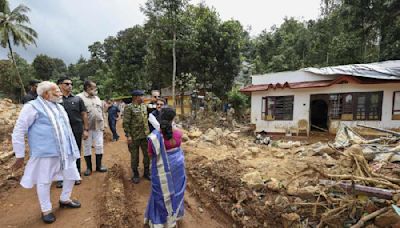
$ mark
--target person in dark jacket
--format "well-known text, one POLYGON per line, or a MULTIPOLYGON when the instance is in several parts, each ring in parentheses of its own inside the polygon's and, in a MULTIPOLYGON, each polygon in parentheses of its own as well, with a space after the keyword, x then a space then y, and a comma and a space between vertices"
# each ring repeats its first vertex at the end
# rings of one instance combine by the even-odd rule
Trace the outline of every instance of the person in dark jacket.
POLYGON ((149 126, 150 132, 154 132, 152 131, 156 129, 159 130, 160 130, 159 118, 161 109, 165 104, 166 103, 164 99, 158 98, 156 102, 156 109, 149 114, 149 126))
MULTIPOLYGON (((72 95, 72 90, 73 84, 71 79, 66 77, 61 77, 57 82, 58 85, 63 95, 63 100, 62 104, 68 115, 69 120, 79 151, 81 151, 82 139, 86 140, 88 137, 88 123, 87 110, 83 101, 80 97, 72 95)), ((77 168, 80 175, 81 173, 81 160, 80 158, 76 160, 77 168)), ((57 189, 62 187, 62 181, 57 182, 57 189)), ((75 183, 77 186, 81 183, 79 179, 75 183)))
POLYGON ((114 101, 108 109, 108 121, 111 132, 112 130, 113 137, 113 141, 117 141, 119 140, 119 136, 116 130, 116 124, 119 117, 120 111, 119 107, 118 106, 114 101))
POLYGON ((29 83, 30 87, 30 91, 22 98, 22 104, 24 104, 32 100, 34 100, 36 99, 38 95, 36 91, 37 87, 40 82, 39 80, 31 80, 29 83))

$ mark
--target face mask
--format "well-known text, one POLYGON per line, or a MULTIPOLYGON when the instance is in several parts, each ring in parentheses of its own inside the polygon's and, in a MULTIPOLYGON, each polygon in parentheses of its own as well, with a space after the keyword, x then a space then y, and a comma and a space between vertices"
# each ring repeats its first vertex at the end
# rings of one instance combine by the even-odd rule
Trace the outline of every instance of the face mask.
POLYGON ((99 93, 98 92, 97 89, 93 89, 95 90, 90 90, 89 93, 90 95, 95 96, 99 93))

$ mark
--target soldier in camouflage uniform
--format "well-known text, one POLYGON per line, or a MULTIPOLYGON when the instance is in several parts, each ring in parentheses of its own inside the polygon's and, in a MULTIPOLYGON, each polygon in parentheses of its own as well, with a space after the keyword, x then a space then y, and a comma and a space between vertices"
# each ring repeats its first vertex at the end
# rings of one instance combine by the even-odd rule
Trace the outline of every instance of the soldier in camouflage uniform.
POLYGON ((138 90, 134 90, 131 94, 132 94, 132 104, 127 105, 124 110, 123 119, 123 126, 128 143, 128 147, 131 154, 131 166, 133 174, 132 182, 136 184, 139 183, 140 178, 139 177, 138 164, 139 166, 139 147, 141 148, 143 155, 144 173, 143 177, 150 180, 150 162, 148 153, 147 148, 147 140, 146 138, 149 133, 147 114, 147 109, 143 102, 143 91, 138 90))

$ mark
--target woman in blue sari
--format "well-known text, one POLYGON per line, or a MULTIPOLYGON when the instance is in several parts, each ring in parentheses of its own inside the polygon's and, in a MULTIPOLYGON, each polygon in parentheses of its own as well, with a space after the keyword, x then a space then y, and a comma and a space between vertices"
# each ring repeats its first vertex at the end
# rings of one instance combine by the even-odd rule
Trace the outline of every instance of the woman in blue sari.
POLYGON ((184 212, 184 194, 186 186, 186 179, 184 159, 184 155, 181 146, 182 131, 172 126, 173 121, 176 115, 175 110, 169 107, 161 108, 160 121, 160 131, 155 130, 148 136, 148 149, 152 160, 151 167, 151 183, 152 187, 150 197, 145 214, 144 222, 151 227, 164 228, 175 227, 177 221, 183 218, 184 212))

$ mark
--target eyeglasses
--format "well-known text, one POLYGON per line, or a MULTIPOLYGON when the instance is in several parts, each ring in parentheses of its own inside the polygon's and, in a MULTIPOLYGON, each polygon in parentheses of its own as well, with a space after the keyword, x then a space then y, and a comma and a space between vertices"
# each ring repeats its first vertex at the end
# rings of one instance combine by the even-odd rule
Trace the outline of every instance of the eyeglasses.
POLYGON ((73 83, 61 83, 68 86, 70 85, 73 86, 73 83))

